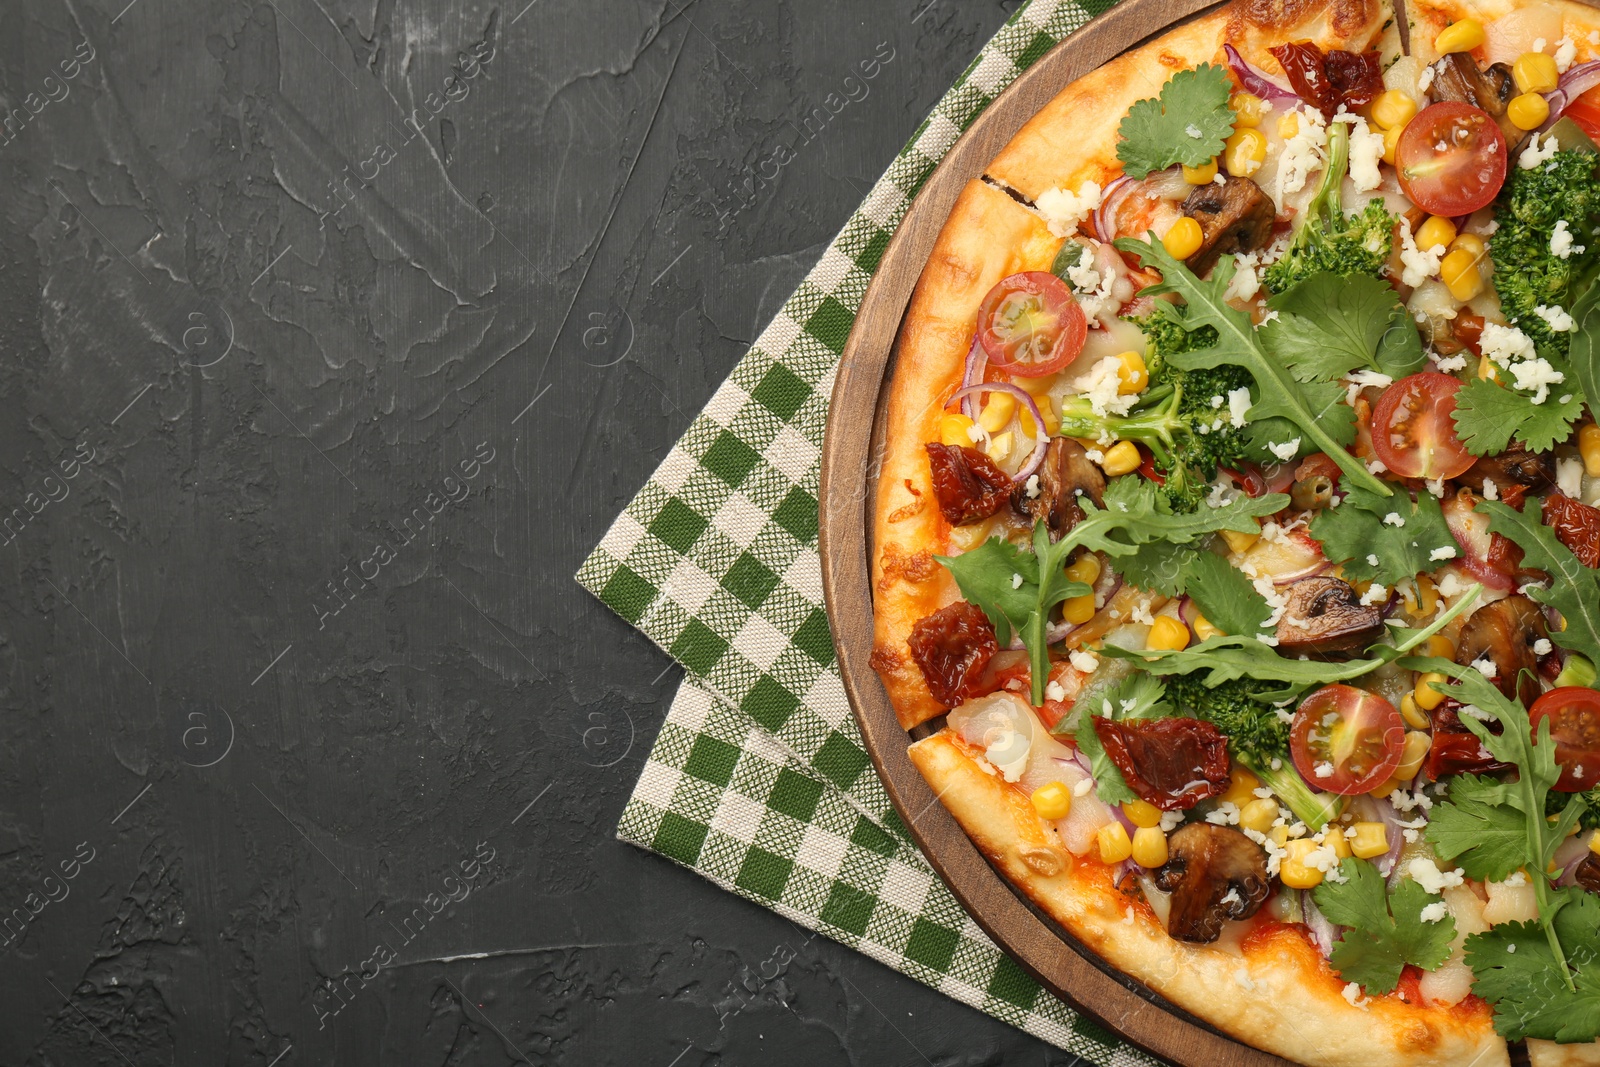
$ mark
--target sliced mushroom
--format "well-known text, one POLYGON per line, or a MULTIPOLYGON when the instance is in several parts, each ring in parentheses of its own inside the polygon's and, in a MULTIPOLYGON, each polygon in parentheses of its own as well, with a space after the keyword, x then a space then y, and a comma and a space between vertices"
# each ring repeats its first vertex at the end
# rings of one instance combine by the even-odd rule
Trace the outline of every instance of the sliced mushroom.
POLYGON ((1554 482, 1555 474, 1553 459, 1549 453, 1537 453, 1529 451, 1524 443, 1517 441, 1510 444, 1500 455, 1480 457, 1467 472, 1455 479, 1456 483, 1471 488, 1480 495, 1485 494, 1484 481, 1492 481, 1499 489, 1518 484, 1535 493, 1545 490, 1554 482))
POLYGON ((1305 654, 1325 655, 1363 649, 1383 631, 1382 612, 1374 605, 1364 605, 1352 587, 1343 580, 1329 576, 1314 576, 1295 582, 1286 589, 1287 604, 1276 629, 1280 651, 1287 655, 1305 654))
POLYGON ((1105 482, 1104 474, 1088 457, 1085 449, 1073 439, 1058 437, 1051 440, 1037 473, 1036 494, 1030 497, 1026 485, 1019 485, 1011 493, 1011 504, 1014 511, 1035 521, 1046 520, 1052 541, 1059 540, 1085 515, 1077 499, 1080 494, 1087 497, 1097 506, 1102 505, 1105 482))
POLYGON ((1252 179, 1227 175, 1222 183, 1212 182, 1196 187, 1183 202, 1182 211, 1200 223, 1203 243, 1185 262, 1196 274, 1205 275, 1222 255, 1252 251, 1265 245, 1270 237, 1276 213, 1273 203, 1252 179))
POLYGON ((1480 608, 1471 615, 1463 627, 1457 647, 1456 662, 1465 666, 1481 660, 1493 663, 1494 673, 1492 680, 1505 696, 1517 696, 1527 705, 1537 699, 1542 690, 1537 674, 1538 653, 1534 649, 1535 644, 1548 638, 1546 620, 1539 606, 1526 596, 1514 595, 1480 608))
POLYGON ((1270 895, 1270 882, 1265 851, 1238 830, 1205 822, 1192 822, 1173 833, 1169 840, 1169 861, 1156 872, 1156 887, 1171 894, 1168 934, 1178 940, 1195 943, 1211 943, 1220 936, 1223 921, 1251 918, 1270 895))
POLYGON ((1579 863, 1574 874, 1574 878, 1577 885, 1591 892, 1600 893, 1600 855, 1591 852, 1579 863))
POLYGON ((1517 91, 1510 67, 1503 63, 1495 63, 1485 70, 1480 68, 1470 54, 1463 52, 1446 54, 1431 65, 1435 75, 1428 91, 1434 102, 1451 101, 1466 103, 1482 109, 1496 119, 1513 151, 1526 134, 1507 118, 1507 105, 1517 91))

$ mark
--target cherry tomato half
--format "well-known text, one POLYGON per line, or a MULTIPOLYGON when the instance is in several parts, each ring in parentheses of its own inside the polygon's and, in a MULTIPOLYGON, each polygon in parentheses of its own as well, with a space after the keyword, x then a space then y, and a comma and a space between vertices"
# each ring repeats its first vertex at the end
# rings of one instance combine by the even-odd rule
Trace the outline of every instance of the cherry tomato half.
POLYGON ((1056 372, 1076 358, 1084 346, 1087 333, 1086 317, 1065 283, 1049 272, 1031 271, 1007 276, 993 287, 983 301, 978 316, 978 335, 992 365, 1010 374, 1025 377, 1037 377, 1056 372))
POLYGON ((1406 377, 1390 386, 1378 399, 1372 415, 1372 444, 1378 459, 1391 471, 1403 477, 1430 479, 1450 479, 1465 473, 1477 459, 1466 450, 1455 431, 1453 417, 1457 394, 1462 384, 1456 377, 1436 372, 1423 372, 1406 377))
POLYGON ((1570 103, 1564 112, 1564 116, 1573 120, 1590 138, 1600 142, 1600 87, 1584 93, 1570 103))
POLYGON ((1396 708, 1382 697, 1349 685, 1335 684, 1319 689, 1300 704, 1291 726, 1290 751, 1297 770, 1312 788, 1343 795, 1365 794, 1390 779, 1400 762, 1404 745, 1404 725, 1396 708))
POLYGON ((1447 100, 1427 107, 1412 119, 1400 136, 1395 154, 1399 184, 1407 197, 1428 213, 1448 217, 1467 215, 1491 203, 1499 193, 1507 174, 1508 154, 1505 138, 1494 118, 1479 107, 1447 100))
POLYGON ((1585 791, 1600 783, 1600 692, 1583 686, 1566 686, 1551 690, 1537 699, 1529 711, 1536 737, 1540 721, 1548 719, 1556 748, 1556 758, 1562 769, 1561 777, 1553 788, 1566 792, 1585 791))

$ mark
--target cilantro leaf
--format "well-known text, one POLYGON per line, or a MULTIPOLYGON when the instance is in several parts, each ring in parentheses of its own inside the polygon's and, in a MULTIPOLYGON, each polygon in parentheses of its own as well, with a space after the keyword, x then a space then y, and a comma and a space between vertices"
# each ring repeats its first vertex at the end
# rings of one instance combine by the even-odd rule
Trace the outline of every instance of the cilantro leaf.
POLYGON ((1200 167, 1224 151, 1226 138, 1233 132, 1234 116, 1228 105, 1233 85, 1222 67, 1204 63, 1196 68, 1176 73, 1162 88, 1158 97, 1137 101, 1119 124, 1117 154, 1127 174, 1141 180, 1151 172, 1177 164, 1200 167))
POLYGON ((1552 893, 1555 911, 1550 924, 1556 943, 1564 947, 1560 956, 1543 922, 1509 922, 1466 938, 1467 962, 1477 978, 1472 991, 1495 1006, 1495 1030, 1509 1040, 1532 1038, 1571 1043, 1590 1042, 1600 1036, 1600 909, 1600 898, 1570 887, 1552 893))
POLYGON ((1500 502, 1480 501, 1476 509, 1489 517, 1491 530, 1504 536, 1524 550, 1524 565, 1548 572, 1553 580, 1548 587, 1531 587, 1526 592, 1531 598, 1560 612, 1566 624, 1562 630, 1551 629, 1550 638, 1556 644, 1581 654, 1594 663, 1600 663, 1600 570, 1586 567, 1559 539, 1553 530, 1541 523, 1538 509, 1520 512, 1500 502))
POLYGON ((1206 619, 1226 634, 1250 635, 1263 631, 1263 622, 1273 613, 1265 599, 1244 575, 1221 556, 1203 551, 1190 561, 1184 572, 1184 591, 1196 602, 1206 619))
POLYGON ((1400 303, 1395 291, 1384 281, 1368 276, 1346 277, 1331 273, 1318 273, 1269 301, 1269 306, 1281 312, 1277 319, 1261 327, 1267 348, 1279 353, 1300 382, 1332 381, 1360 369, 1374 370, 1396 379, 1421 370, 1425 357, 1417 327, 1400 303))
POLYGON ((1458 553, 1457 543, 1446 524, 1438 500, 1424 491, 1413 504, 1404 494, 1383 498, 1361 489, 1352 489, 1336 507, 1323 508, 1313 519, 1309 530, 1322 545, 1324 553, 1332 562, 1343 563, 1345 577, 1390 586, 1423 571, 1433 571, 1458 553), (1404 522, 1399 527, 1383 520, 1393 513, 1404 522), (1450 549, 1449 557, 1433 558, 1434 551, 1450 549))
POLYGON ((1187 675, 1205 671, 1204 684, 1208 687, 1243 678, 1282 683, 1284 688, 1258 693, 1260 699, 1276 701, 1294 697, 1311 687, 1356 678, 1403 657, 1475 604, 1481 586, 1472 586, 1455 605, 1424 628, 1394 630, 1395 645, 1375 645, 1369 658, 1332 662, 1284 658, 1254 636, 1235 635, 1214 637, 1181 650, 1123 649, 1106 644, 1100 654, 1139 661, 1144 670, 1157 675, 1187 675))
POLYGON ((1282 342, 1278 351, 1269 351, 1247 314, 1228 305, 1224 293, 1235 269, 1232 259, 1225 257, 1216 266, 1211 281, 1202 281, 1159 243, 1124 238, 1116 242, 1117 249, 1137 255, 1144 266, 1158 268, 1164 281, 1142 291, 1144 295, 1175 293, 1187 303, 1184 325, 1192 330, 1208 326, 1215 328, 1219 339, 1214 346, 1170 355, 1172 363, 1182 369, 1210 368, 1225 364, 1243 366, 1257 381, 1256 401, 1247 416, 1252 420, 1281 417, 1293 423, 1303 443, 1328 454, 1339 465, 1350 485, 1387 497, 1393 490, 1340 446, 1354 438, 1353 411, 1342 404, 1343 390, 1331 382, 1307 389, 1299 384, 1284 364, 1288 342, 1282 342))
POLYGON ((1357 982, 1371 994, 1385 994, 1395 989, 1404 966, 1409 963, 1430 971, 1449 959, 1456 930, 1453 918, 1448 915, 1435 923, 1421 919, 1421 911, 1436 901, 1414 880, 1404 879, 1391 895, 1386 891, 1385 881, 1373 864, 1355 859, 1342 860, 1339 870, 1345 881, 1324 880, 1314 891, 1314 902, 1329 920, 1347 928, 1331 953, 1330 962, 1343 978, 1357 982))
MULTIPOLYGON (((1473 379, 1456 394, 1456 406, 1453 417, 1457 434, 1468 451, 1474 455, 1492 455, 1504 451, 1513 436, 1527 444, 1531 451, 1547 451, 1570 436, 1573 424, 1583 413, 1583 397, 1579 391, 1559 392, 1568 386, 1553 386, 1544 403, 1534 404, 1532 394, 1486 379, 1473 379)), ((1571 378, 1571 373, 1559 357, 1547 356, 1551 363, 1571 378)))
POLYGON ((1135 672, 1105 694, 1098 709, 1089 709, 1091 714, 1082 715, 1073 732, 1073 738, 1078 748, 1090 761, 1097 796, 1104 804, 1117 805, 1138 799, 1138 795, 1128 786, 1120 770, 1105 752, 1094 726, 1096 716, 1115 720, 1160 718, 1171 714, 1174 709, 1167 701, 1165 689, 1157 680, 1146 674, 1135 672))
POLYGON ((1515 807, 1516 794, 1510 787, 1490 779, 1464 774, 1451 780, 1448 800, 1436 802, 1425 834, 1440 859, 1460 866, 1467 876, 1482 881, 1500 881, 1528 863, 1526 816, 1515 807))

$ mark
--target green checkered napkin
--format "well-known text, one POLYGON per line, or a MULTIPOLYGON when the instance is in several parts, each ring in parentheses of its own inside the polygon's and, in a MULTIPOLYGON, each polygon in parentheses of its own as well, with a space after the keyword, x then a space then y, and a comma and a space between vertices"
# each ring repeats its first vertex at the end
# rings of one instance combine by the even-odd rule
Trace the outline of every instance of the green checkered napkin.
POLYGON ((911 842, 874 774, 844 694, 824 610, 817 545, 819 460, 834 373, 857 309, 887 243, 918 189, 964 129, 1022 71, 1111 0, 1031 0, 1010 19, 944 97, 805 279, 580 569, 578 580, 682 663, 688 671, 619 825, 619 837, 687 865, 711 880, 1062 1048, 1101 1064, 1146 1065, 1154 1062, 1040 989, 972 923, 911 842))

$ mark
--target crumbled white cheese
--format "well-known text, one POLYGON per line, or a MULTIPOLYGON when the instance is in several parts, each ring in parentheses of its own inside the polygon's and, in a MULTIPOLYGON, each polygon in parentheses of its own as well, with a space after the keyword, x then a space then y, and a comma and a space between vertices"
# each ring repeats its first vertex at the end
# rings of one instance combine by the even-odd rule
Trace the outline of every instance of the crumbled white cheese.
POLYGON ((1405 519, 1396 511, 1391 511, 1384 516, 1382 520, 1384 524, 1399 528, 1405 526, 1405 519))
POLYGON ((1185 126, 1186 135, 1194 139, 1199 139, 1204 136, 1203 131, 1198 127, 1192 123, 1185 126))
POLYGON ((1515 888, 1524 886, 1528 884, 1528 877, 1524 869, 1518 869, 1505 878, 1501 884, 1509 888, 1515 888))
POLYGON ((1418 78, 1417 87, 1419 94, 1426 94, 1431 86, 1435 76, 1436 72, 1431 65, 1424 68, 1421 74, 1418 78))
POLYGON ((1040 494, 1039 476, 1035 474, 1030 475, 1025 483, 1025 493, 1028 499, 1036 499, 1040 494))
POLYGON ((1282 617, 1288 606, 1288 600, 1286 595, 1278 591, 1270 577, 1257 577, 1252 582, 1253 588, 1261 595, 1273 612, 1261 625, 1269 628, 1275 626, 1282 617))
POLYGON ((1138 394, 1123 395, 1119 391, 1121 383, 1120 373, 1121 361, 1117 356, 1107 356, 1095 363, 1086 376, 1073 384, 1073 388, 1084 395, 1096 415, 1103 418, 1109 415, 1125 416, 1140 398, 1138 394))
POLYGON ((1467 361, 1464 355, 1457 355, 1437 359, 1437 369, 1442 372, 1450 373, 1457 372, 1464 369, 1467 361))
POLYGON ((1371 130, 1364 118, 1354 114, 1342 113, 1335 117, 1335 121, 1350 123, 1351 128, 1349 138, 1349 176, 1358 191, 1366 193, 1379 187, 1382 180, 1379 165, 1384 153, 1384 138, 1382 134, 1371 130))
POLYGON ((1511 364, 1508 368, 1513 376, 1516 388, 1525 391, 1532 391, 1534 395, 1530 399, 1533 404, 1543 404, 1549 395, 1551 385, 1559 384, 1565 381, 1564 373, 1555 369, 1547 360, 1542 357, 1511 364))
POLYGON ((1084 673, 1092 673, 1099 665, 1099 658, 1095 653, 1084 650, 1074 650, 1069 655, 1069 663, 1074 669, 1084 673))
POLYGON ((1154 618, 1149 609, 1148 603, 1141 602, 1136 604, 1130 614, 1130 621, 1147 625, 1152 625, 1154 622, 1154 618))
POLYGON ((1012 577, 1011 584, 1013 589, 1019 589, 1024 580, 1022 574, 1014 572, 1012 577))
POLYGON ((1544 320, 1554 332, 1573 332, 1577 331, 1577 325, 1571 314, 1558 305, 1551 307, 1540 305, 1534 309, 1534 313, 1544 320))
POLYGON ((1207 813, 1205 817, 1206 821, 1215 825, 1238 825, 1240 821, 1240 810, 1234 802, 1224 801, 1214 810, 1207 813))
POLYGON ((1482 353, 1494 362, 1504 365, 1514 360, 1533 359, 1536 353, 1534 343, 1523 331, 1513 326, 1505 326, 1492 322, 1486 322, 1483 327, 1480 342, 1482 353))
POLYGON ((1051 233, 1058 238, 1068 237, 1075 233, 1084 219, 1100 206, 1103 191, 1099 184, 1091 180, 1083 182, 1075 194, 1063 188, 1055 188, 1040 194, 1035 200, 1035 206, 1044 218, 1051 233))
POLYGON ((1064 688, 1059 681, 1052 680, 1045 686, 1045 696, 1047 700, 1059 702, 1065 701, 1066 695, 1064 688))
POLYGON ((1286 198, 1304 188, 1311 174, 1323 168, 1327 143, 1326 123, 1315 108, 1302 108, 1296 112, 1297 120, 1295 134, 1287 139, 1281 152, 1273 196, 1281 210, 1286 198))
POLYGON ((1401 241, 1400 258, 1403 270, 1401 280, 1406 286, 1416 287, 1426 280, 1438 275, 1441 263, 1447 249, 1443 246, 1435 246, 1426 250, 1419 248, 1412 232, 1409 220, 1402 216, 1399 226, 1401 241))
POLYGON ((1335 773, 1336 769, 1331 762, 1324 761, 1315 765, 1313 769, 1316 777, 1320 779, 1324 779, 1332 777, 1335 773))
POLYGON ((1498 666, 1490 659, 1485 657, 1481 657, 1472 661, 1471 666, 1477 670, 1483 675, 1485 679, 1492 680, 1498 675, 1498 666))
POLYGON ((1576 499, 1581 496, 1584 470, 1582 460, 1577 458, 1561 458, 1556 462, 1556 475, 1557 487, 1563 495, 1576 499))
POLYGON ((1550 250, 1552 254, 1564 260, 1569 258, 1574 254, 1583 254, 1586 250, 1586 246, 1576 245, 1567 220, 1559 219, 1553 228, 1550 243, 1550 250))
MULTIPOLYGON (((1425 485, 1429 493, 1436 498, 1442 498, 1446 492, 1443 477, 1434 479, 1425 480, 1425 485)), ((1442 558, 1451 558, 1449 557, 1439 557, 1442 558)))
POLYGON ((1442 873, 1433 860, 1426 857, 1418 857, 1411 860, 1407 867, 1407 873, 1427 892, 1434 895, 1439 895, 1443 889, 1459 886, 1465 883, 1463 873, 1460 869, 1442 873))
POLYGON ((1246 417, 1251 407, 1251 399, 1249 387, 1240 387, 1229 391, 1227 398, 1230 425, 1235 428, 1244 427, 1247 423, 1246 417))
POLYGON ((1483 496, 1485 500, 1494 501, 1498 499, 1498 485, 1491 479, 1485 478, 1483 486, 1483 496))
POLYGON ((1162 831, 1168 833, 1184 823, 1184 815, 1182 811, 1162 812, 1159 826, 1162 831))
POLYGON ((1360 602, 1364 606, 1369 606, 1378 603, 1386 602, 1389 596, 1389 590, 1379 584, 1373 583, 1362 596, 1360 602))
POLYGON ((1276 647, 1279 643, 1279 639, 1275 636, 1270 636, 1263 633, 1258 633, 1255 638, 1261 643, 1270 647, 1276 647))
POLYGON ((1380 565, 1380 558, 1374 553, 1369 553, 1366 558, 1367 563, 1371 566, 1376 567, 1380 565))
POLYGON ((1095 785, 1094 779, 1090 777, 1085 777, 1078 782, 1073 788, 1073 796, 1079 798, 1085 796, 1094 789, 1095 785))
POLYGON ((1430 551, 1429 559, 1432 561, 1441 561, 1455 558, 1457 554, 1456 548, 1449 546, 1444 546, 1430 551))
POLYGON ((1095 267, 1095 250, 1086 244, 1078 261, 1067 269, 1068 278, 1076 294, 1078 302, 1088 321, 1088 327, 1093 330, 1103 326, 1105 318, 1116 311, 1121 303, 1113 293, 1118 279, 1114 269, 1103 273, 1095 267))
POLYGON ((1487 712, 1473 704, 1465 704, 1460 706, 1456 709, 1458 716, 1462 716, 1469 717, 1481 722, 1489 722, 1493 717, 1487 712))
POLYGON ((1433 923, 1441 922, 1448 914, 1448 905, 1441 900, 1426 906, 1420 910, 1419 917, 1422 921, 1433 923))
POLYGON ((1235 255, 1236 269, 1224 292, 1224 299, 1248 301, 1258 293, 1260 288, 1259 278, 1254 261, 1255 256, 1235 255))
POLYGON ((1566 73, 1573 63, 1576 57, 1576 42, 1569 36, 1562 36, 1554 55, 1556 66, 1559 73, 1566 73))
POLYGON ((1296 437, 1288 441, 1279 443, 1268 443, 1267 447, 1269 451, 1281 461, 1287 462, 1295 457, 1299 450, 1301 441, 1301 437, 1296 437))
POLYGON ((1547 638, 1539 638, 1533 644, 1532 649, 1537 656, 1545 656, 1550 654, 1553 649, 1552 643, 1547 638))
POLYGON ((1560 147, 1553 133, 1545 135, 1542 144, 1538 134, 1534 133, 1530 138, 1527 147, 1518 155, 1518 164, 1521 169, 1533 169, 1553 159, 1560 147))

